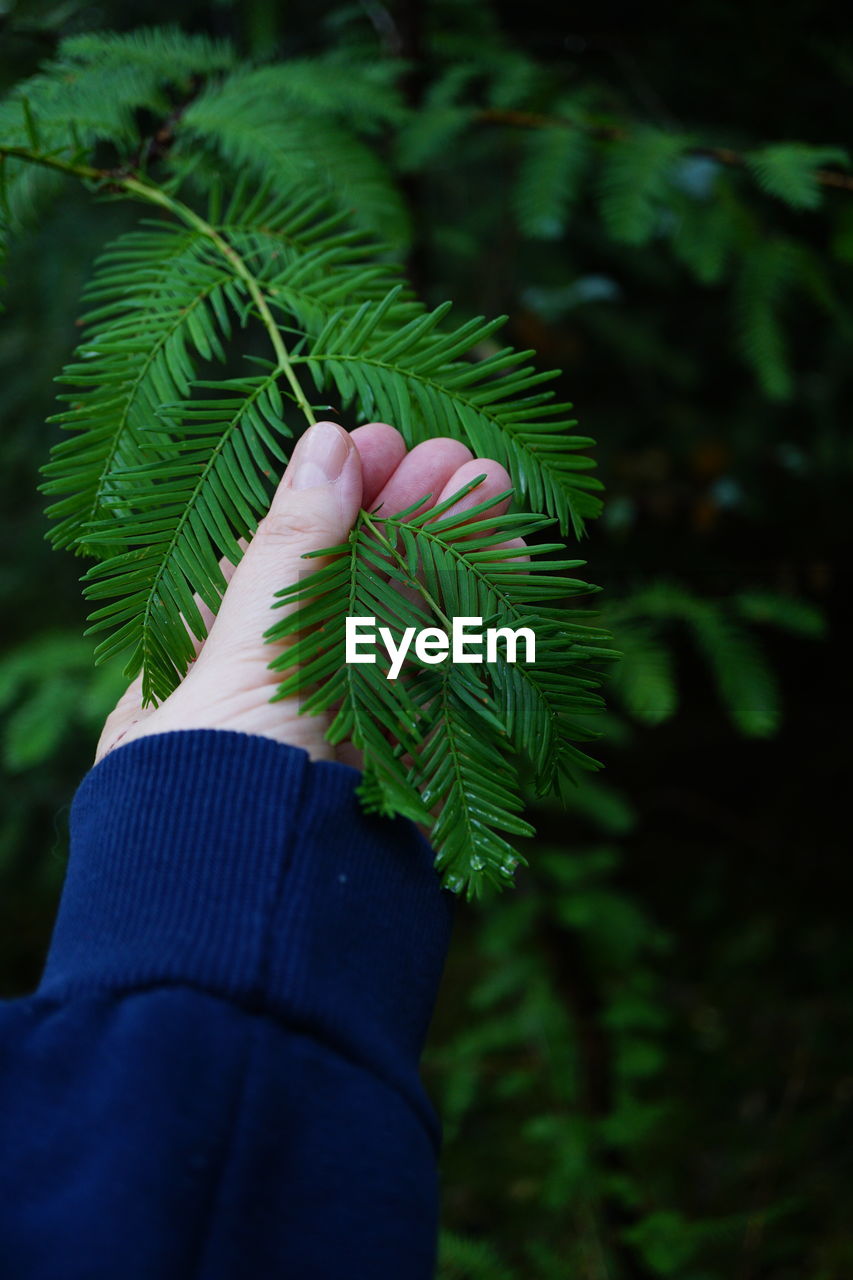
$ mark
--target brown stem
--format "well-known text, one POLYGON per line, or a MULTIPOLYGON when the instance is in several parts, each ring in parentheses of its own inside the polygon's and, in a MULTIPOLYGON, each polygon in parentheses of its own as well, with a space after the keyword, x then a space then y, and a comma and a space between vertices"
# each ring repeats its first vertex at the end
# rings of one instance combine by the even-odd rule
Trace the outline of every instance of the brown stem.
MULTIPOLYGON (((621 141, 630 137, 630 130, 618 125, 602 124, 583 124, 566 118, 531 112, 491 108, 479 111, 474 118, 479 123, 501 124, 524 129, 536 129, 558 127, 581 130, 594 138, 604 141, 621 141)), ((708 157, 727 167, 742 168, 746 166, 746 158, 740 153, 728 147, 698 145, 688 148, 690 154, 708 157)), ((845 174, 833 170, 819 169, 814 172, 815 181, 824 187, 853 191, 853 174, 845 174)))

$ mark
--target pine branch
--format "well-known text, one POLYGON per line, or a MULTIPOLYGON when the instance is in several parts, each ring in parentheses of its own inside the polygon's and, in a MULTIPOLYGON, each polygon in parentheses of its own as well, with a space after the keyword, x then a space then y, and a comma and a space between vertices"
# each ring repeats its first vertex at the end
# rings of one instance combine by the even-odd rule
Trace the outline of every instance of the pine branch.
POLYGON ((314 62, 297 60, 279 65, 242 69, 219 83, 210 83, 185 112, 177 145, 178 158, 188 150, 190 164, 197 163, 199 146, 211 148, 237 172, 251 171, 268 186, 282 193, 294 190, 301 182, 323 191, 381 239, 403 248, 408 240, 408 217, 397 189, 376 153, 358 137, 357 124, 373 132, 379 124, 397 122, 402 109, 388 86, 364 83, 364 75, 351 65, 335 81, 324 78, 314 62))
MULTIPOLYGON (((504 125, 529 130, 563 129, 581 131, 595 140, 607 142, 623 142, 633 138, 634 130, 627 127, 598 121, 525 111, 494 108, 488 108, 471 113, 473 121, 488 124, 504 125)), ((740 152, 732 148, 705 144, 694 143, 685 149, 687 154, 707 157, 726 167, 744 169, 755 165, 751 154, 740 152)), ((812 174, 818 186, 853 192, 853 175, 819 167, 812 174)), ((832 148, 831 153, 838 163, 850 163, 847 153, 840 149, 832 148)))
POLYGON ((781 718, 781 701, 777 680, 757 640, 744 625, 744 621, 774 624, 814 638, 821 634, 821 614, 800 602, 765 592, 744 592, 734 597, 733 603, 702 599, 677 584, 657 581, 606 610, 606 620, 623 655, 612 686, 629 710, 647 723, 658 723, 674 711, 676 699, 670 650, 663 629, 666 623, 677 622, 687 626, 708 666, 721 699, 732 721, 746 736, 765 737, 775 731, 781 718))
POLYGON ((197 595, 215 614, 226 585, 219 562, 221 554, 237 564, 242 554, 238 539, 250 537, 269 504, 269 491, 262 478, 286 460, 278 438, 290 434, 282 421, 282 403, 277 384, 279 370, 275 368, 258 378, 195 385, 216 391, 219 396, 162 410, 168 417, 169 445, 159 445, 157 459, 122 469, 118 490, 123 517, 93 524, 90 535, 106 556, 84 576, 86 598, 113 600, 90 615, 90 632, 111 631, 96 653, 99 661, 132 646, 128 672, 143 671, 143 702, 161 701, 177 684, 195 655, 188 631, 202 641, 207 631, 194 599, 197 595))
POLYGON ((54 447, 42 491, 61 499, 48 508, 48 515, 59 522, 50 533, 53 544, 94 554, 90 536, 92 523, 103 519, 120 501, 116 488, 116 471, 141 464, 159 437, 151 433, 160 403, 186 396, 195 371, 189 348, 204 357, 224 354, 215 332, 227 338, 231 327, 224 301, 231 286, 231 273, 203 259, 197 234, 170 226, 154 232, 131 234, 102 256, 100 271, 84 296, 98 305, 82 319, 92 331, 81 348, 81 359, 66 368, 63 379, 76 390, 63 396, 72 406, 53 420, 73 436, 54 447))
MULTIPOLYGON (((156 34, 149 41, 95 40, 72 56, 88 58, 91 84, 102 71, 123 76, 122 95, 104 131, 93 118, 78 138, 63 120, 55 65, 0 138, 0 158, 20 175, 32 169, 81 181, 99 197, 131 199, 160 214, 105 251, 89 288, 79 353, 66 372, 68 407, 57 418, 68 437, 55 447, 43 488, 53 496, 54 541, 98 558, 83 580, 100 659, 126 652, 128 676, 141 671, 144 702, 159 702, 176 687, 206 630, 200 603, 215 614, 225 587, 220 558, 236 561, 266 508, 291 430, 286 401, 310 424, 315 414, 299 375, 343 403, 398 424, 409 445, 445 433, 506 464, 518 494, 578 533, 600 506, 586 438, 570 434, 575 422, 547 385, 556 375, 533 369, 526 353, 505 348, 484 359, 474 358, 502 322, 477 319, 445 331, 446 305, 429 312, 415 299, 380 245, 353 229, 340 190, 325 195, 315 153, 322 134, 336 170, 354 157, 352 200, 369 208, 371 176, 347 126, 355 115, 366 132, 396 122, 396 100, 385 82, 317 85, 309 64, 242 71, 198 88, 191 49, 176 41, 173 62, 158 59, 156 34), (273 359, 247 377, 199 380, 200 363, 226 359, 234 330, 252 320, 266 333, 273 359), (126 114, 133 102, 172 122, 163 184, 137 172, 132 158, 146 153, 126 114), (224 215, 219 210, 223 181, 209 161, 217 154, 244 171, 224 215), (113 142, 120 163, 96 168, 90 158, 95 137, 113 142), (205 213, 177 191, 210 194, 205 213), (186 139, 205 141, 190 153, 186 139)), ((270 634, 280 645, 281 697, 301 690, 305 712, 330 715, 329 741, 353 741, 365 755, 364 803, 371 808, 434 823, 439 865, 450 887, 471 894, 510 881, 521 858, 509 840, 531 833, 521 813, 519 765, 526 761, 542 794, 570 786, 578 770, 597 766, 576 744, 595 737, 586 717, 600 706, 598 668, 613 655, 585 612, 560 608, 561 598, 591 590, 566 572, 583 562, 541 557, 564 554, 559 543, 531 547, 530 564, 496 550, 494 540, 539 532, 548 517, 518 513, 486 518, 487 505, 453 518, 448 503, 420 518, 413 510, 395 517, 363 513, 346 546, 328 550, 329 564, 281 594, 288 613, 270 634), (488 673, 425 669, 388 681, 381 666, 342 661, 345 618, 373 614, 399 637, 411 626, 464 614, 483 617, 485 625, 535 626, 539 649, 535 667, 497 657, 488 673)), ((221 53, 213 48, 201 74, 211 73, 221 53)))
POLYGON ((296 402, 310 424, 315 421, 312 410, 296 377, 279 328, 271 313, 265 296, 257 278, 237 251, 218 230, 189 207, 161 189, 146 184, 135 178, 125 178, 120 181, 121 188, 130 195, 160 206, 208 239, 229 263, 235 275, 244 285, 267 332, 278 362, 278 367, 290 385, 296 402))
POLYGON ((529 562, 507 557, 495 543, 509 536, 527 536, 539 531, 548 520, 523 514, 504 516, 496 534, 491 499, 455 515, 448 510, 472 486, 419 516, 420 503, 394 517, 363 512, 346 545, 317 552, 329 562, 278 594, 287 615, 266 634, 284 649, 270 665, 284 675, 277 697, 301 696, 305 713, 338 709, 327 736, 332 743, 350 739, 364 754, 368 799, 379 812, 403 811, 431 822, 438 863, 448 889, 474 896, 487 884, 505 886, 522 858, 505 836, 526 836, 531 828, 521 819, 517 760, 528 760, 546 789, 558 787, 556 758, 563 770, 579 763, 595 766, 570 740, 590 736, 571 716, 601 706, 592 689, 600 681, 592 665, 610 652, 602 647, 603 632, 549 607, 549 601, 591 590, 586 584, 565 574, 580 562, 544 560, 554 544, 532 544, 529 562), (378 648, 374 664, 350 664, 345 661, 345 617, 376 616, 389 628, 397 644, 407 627, 419 629, 465 615, 483 617, 485 626, 531 626, 537 638, 536 664, 510 663, 504 653, 489 667, 427 666, 414 657, 395 680, 387 680, 378 648), (389 741, 382 727, 391 729, 395 741, 389 741))
POLYGON ((436 332, 449 307, 418 315, 402 328, 387 326, 387 314, 397 300, 393 291, 380 304, 365 304, 354 316, 335 316, 317 337, 309 353, 294 357, 294 364, 306 363, 321 391, 332 378, 347 404, 357 399, 365 417, 377 413, 399 423, 410 446, 437 433, 459 436, 480 456, 494 457, 509 469, 515 488, 534 506, 545 506, 566 531, 570 524, 580 536, 586 518, 598 514, 600 481, 584 474, 594 463, 577 453, 591 441, 568 434, 575 421, 566 417, 572 406, 554 401, 552 391, 537 388, 557 375, 537 372, 522 363, 532 352, 515 352, 508 347, 475 364, 458 357, 489 338, 503 321, 472 320, 451 334, 436 332))

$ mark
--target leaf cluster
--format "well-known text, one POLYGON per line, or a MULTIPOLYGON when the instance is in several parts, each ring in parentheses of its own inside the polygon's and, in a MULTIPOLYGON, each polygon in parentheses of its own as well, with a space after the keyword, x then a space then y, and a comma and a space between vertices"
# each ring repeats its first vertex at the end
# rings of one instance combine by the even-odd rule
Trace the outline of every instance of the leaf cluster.
MULTIPOLYGON (((539 605, 541 659, 527 677, 502 665, 488 682, 455 675, 419 682, 416 690, 355 675, 340 688, 338 644, 315 654, 316 636, 292 648, 320 688, 309 708, 320 711, 342 698, 332 737, 352 736, 366 755, 365 800, 381 810, 425 818, 435 807, 438 859, 448 884, 474 894, 486 883, 505 884, 519 858, 505 837, 526 835, 516 754, 533 768, 537 789, 564 788, 574 765, 591 763, 571 739, 591 736, 570 718, 577 707, 596 705, 594 661, 606 657, 601 633, 544 602, 582 585, 538 572, 548 560, 500 566, 488 548, 517 526, 536 533, 549 515, 577 536, 601 507, 585 437, 574 435, 570 405, 557 399, 549 384, 555 376, 530 364, 531 353, 493 344, 501 320, 472 319, 447 327, 448 304, 429 310, 414 298, 381 243, 358 227, 379 228, 397 193, 375 151, 355 142, 354 128, 374 138, 402 117, 397 93, 385 71, 319 75, 317 60, 252 68, 235 64, 227 48, 166 33, 94 37, 66 46, 26 94, 25 139, 5 143, 15 163, 76 176, 116 197, 145 202, 158 212, 103 251, 85 295, 81 344, 63 375, 65 408, 54 418, 63 435, 44 471, 54 544, 96 559, 83 580, 101 660, 124 654, 128 677, 141 673, 144 701, 159 702, 178 684, 206 631, 201 604, 215 613, 224 589, 223 558, 236 562, 264 511, 292 439, 315 415, 310 391, 364 418, 383 417, 399 426, 409 444, 446 434, 507 465, 518 499, 543 516, 516 514, 464 535, 450 523, 394 527, 403 543, 414 537, 425 574, 437 575, 435 603, 449 615, 475 603, 484 617, 539 605), (88 134, 51 132, 71 60, 84 67, 69 92, 114 70, 122 58, 123 94, 88 134), (139 126, 145 115, 168 110, 169 146, 154 157, 139 126), (108 174, 91 169, 94 142, 108 137, 120 161, 108 174), (250 343, 268 342, 268 355, 232 372, 245 330, 250 343), (382 731, 392 708, 399 752, 390 750, 382 731)), ((379 524, 358 526, 349 558, 334 557, 334 591, 322 578, 324 608, 343 610, 373 590, 377 607, 402 609, 399 595, 374 583, 363 562, 379 524)), ((391 219, 383 228, 399 244, 402 235, 391 219)))
MULTIPOLYGON (((399 164, 433 184, 465 183, 466 168, 490 164, 510 171, 509 205, 521 241, 558 243, 570 253, 573 242, 594 246, 619 281, 630 251, 645 248, 680 265, 697 284, 724 286, 731 300, 731 341, 767 397, 782 403, 794 397, 785 330, 798 300, 830 316, 850 333, 850 320, 839 303, 835 280, 798 235, 791 219, 769 232, 768 196, 796 215, 818 211, 828 200, 850 200, 850 192, 832 197, 833 180, 847 178, 851 159, 845 148, 782 141, 735 151, 725 140, 644 118, 590 78, 560 75, 517 51, 509 51, 500 33, 471 35, 448 59, 436 41, 439 64, 420 110, 399 134, 399 164), (458 161, 448 170, 448 148, 458 161), (521 87, 521 93, 506 92, 507 84, 521 87), (507 58, 514 72, 507 82, 507 58)), ((478 242, 444 234, 442 248, 471 257, 478 242)), ((555 294, 575 302, 571 283, 555 294)), ((498 227, 482 229, 482 236, 498 233, 498 227)), ((549 293, 527 289, 527 298, 549 293)), ((618 300, 622 291, 614 286, 610 297, 618 300)))
MULTIPOLYGON (((559 601, 591 590, 585 582, 566 574, 585 562, 544 558, 563 550, 560 544, 535 542, 528 560, 496 546, 490 500, 454 514, 451 508, 466 491, 419 515, 422 501, 396 516, 363 513, 346 544, 316 553, 329 562, 278 594, 286 616, 269 631, 268 639, 284 647, 271 665, 286 675, 276 697, 302 697, 302 712, 332 715, 330 742, 352 742, 364 756, 364 793, 370 807, 382 813, 400 812, 429 825, 446 886, 473 897, 487 883, 503 887, 523 857, 506 838, 531 836, 533 830, 521 817, 519 763, 526 763, 540 795, 573 783, 576 770, 598 767, 573 741, 595 735, 576 716, 599 709, 597 662, 612 657, 604 632, 589 625, 586 612, 566 609, 559 601), (353 664, 345 662, 345 618, 379 617, 398 643, 409 628, 439 627, 449 632, 454 617, 480 617, 485 627, 532 628, 537 646, 535 666, 509 660, 499 646, 497 662, 487 665, 427 665, 414 658, 398 679, 389 680, 383 655, 375 649, 373 662, 353 664)), ((550 521, 519 512, 502 518, 502 535, 530 538, 550 521)))
POLYGON ((793 634, 813 639, 822 636, 825 624, 819 611, 804 601, 767 591, 743 591, 723 600, 706 599, 680 585, 658 580, 638 589, 605 610, 606 623, 617 635, 621 658, 611 682, 612 691, 630 714, 646 724, 657 724, 671 717, 677 709, 678 695, 672 628, 686 628, 707 668, 719 696, 736 728, 747 737, 768 737, 778 729, 781 716, 781 698, 777 677, 753 631, 756 624, 773 626, 793 634))

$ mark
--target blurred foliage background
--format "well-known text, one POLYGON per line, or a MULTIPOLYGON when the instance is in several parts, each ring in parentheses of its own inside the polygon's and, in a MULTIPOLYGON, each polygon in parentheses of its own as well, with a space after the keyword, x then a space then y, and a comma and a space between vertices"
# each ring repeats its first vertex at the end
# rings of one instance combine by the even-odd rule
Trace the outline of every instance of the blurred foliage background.
MULTIPOLYGON (((460 1280, 647 1280, 846 1280, 853 1272, 853 1223, 850 1216, 853 1081, 847 729, 843 709, 850 685, 849 526, 853 188, 845 107, 853 79, 853 37, 841 7, 791 0, 740 5, 700 0, 658 18, 647 8, 440 0, 334 5, 140 0, 134 5, 0 0, 0 87, 33 73, 66 33, 167 23, 233 39, 249 59, 339 55, 391 75, 399 107, 364 139, 376 156, 375 199, 356 204, 355 215, 382 232, 430 304, 453 298, 459 315, 508 313, 507 338, 561 368, 584 433, 592 435, 609 502, 582 549, 624 658, 611 683, 600 753, 608 769, 579 788, 568 812, 547 808, 532 814, 540 834, 516 891, 461 911, 424 1070, 445 1122, 443 1276, 460 1280)), ((3 624, 0 663, 0 995, 13 996, 37 982, 65 865, 67 808, 122 680, 116 669, 93 669, 74 559, 48 552, 37 472, 54 440, 52 381, 74 346, 79 294, 98 248, 139 216, 68 186, 35 231, 15 242, 0 333, 0 458, 3 624)))

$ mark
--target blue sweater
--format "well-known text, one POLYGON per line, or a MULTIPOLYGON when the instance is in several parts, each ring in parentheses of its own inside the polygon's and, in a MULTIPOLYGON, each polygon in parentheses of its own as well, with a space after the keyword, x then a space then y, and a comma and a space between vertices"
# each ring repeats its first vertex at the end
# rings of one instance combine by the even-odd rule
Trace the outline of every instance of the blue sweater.
POLYGON ((87 775, 73 802, 69 869, 44 977, 35 996, 0 1006, 0 1274, 10 1280, 429 1280, 436 1264, 438 1121, 419 1079, 418 1066, 449 941, 453 898, 440 888, 429 847, 409 821, 367 818, 353 795, 359 774, 341 764, 311 764, 305 752, 259 737, 222 731, 195 731, 147 737, 117 749, 87 775))

